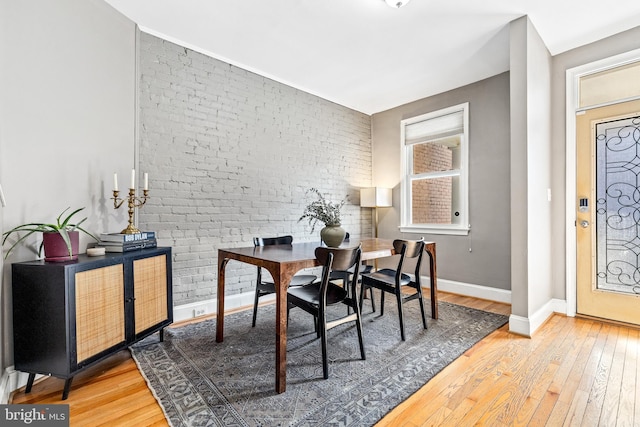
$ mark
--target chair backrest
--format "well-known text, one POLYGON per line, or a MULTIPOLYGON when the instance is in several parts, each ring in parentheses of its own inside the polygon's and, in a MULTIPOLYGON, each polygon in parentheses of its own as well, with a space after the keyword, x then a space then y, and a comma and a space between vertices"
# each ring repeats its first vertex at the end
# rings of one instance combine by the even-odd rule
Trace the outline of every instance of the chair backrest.
MULTIPOLYGON (((321 291, 320 299, 326 298, 326 292, 330 277, 331 271, 344 271, 354 267, 353 277, 358 277, 361 260, 361 246, 354 248, 340 248, 320 247, 316 248, 315 253, 316 258, 322 266, 321 291)), ((351 280, 352 290, 351 295, 356 295, 356 288, 357 280, 351 280)))
POLYGON ((262 246, 277 245, 292 244, 294 238, 290 235, 285 236, 281 236, 277 237, 267 238, 258 237, 254 238, 254 246, 262 246))
MULTIPOLYGON (((275 245, 281 245, 292 244, 294 238, 290 235, 282 236, 269 238, 255 237, 253 240, 256 247, 275 245)), ((259 265, 257 268, 257 282, 261 284, 262 278, 262 269, 259 265)))
POLYGON ((422 259, 422 255, 424 251, 424 237, 417 241, 409 240, 399 240, 401 239, 394 240, 393 245, 396 253, 401 255, 396 272, 396 282, 399 282, 402 273, 402 269, 405 259, 417 258, 415 273, 415 280, 419 285, 420 279, 420 270, 422 259))

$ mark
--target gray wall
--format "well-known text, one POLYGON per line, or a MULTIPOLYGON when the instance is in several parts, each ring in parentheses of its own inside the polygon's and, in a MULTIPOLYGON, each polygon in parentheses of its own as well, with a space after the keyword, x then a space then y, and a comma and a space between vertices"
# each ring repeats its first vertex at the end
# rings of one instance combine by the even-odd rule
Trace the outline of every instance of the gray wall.
MULTIPOLYGON (((140 227, 157 231, 161 243, 173 246, 174 300, 175 306, 215 298, 217 255, 217 248, 251 246, 253 237, 292 234, 295 240, 319 240, 319 227, 312 235, 306 222, 297 223, 307 201, 304 191, 314 186, 336 201, 349 194, 350 200, 343 212, 343 227, 353 235, 371 234, 371 210, 359 208, 359 188, 371 186, 371 138, 370 117, 150 35, 141 32, 139 94, 140 162, 150 174, 152 199, 140 211, 140 227)), ((227 295, 254 291, 255 269, 231 262, 226 275, 227 295)))
POLYGON ((394 188, 393 208, 380 209, 379 236, 386 238, 418 238, 423 236, 399 232, 400 218, 400 120, 469 101, 469 118, 470 122, 469 139, 469 207, 471 230, 468 236, 424 235, 425 239, 436 242, 438 254, 438 278, 503 289, 510 289, 510 198, 509 191, 510 131, 509 92, 510 78, 508 72, 451 91, 403 105, 372 116, 374 182, 378 186, 394 188))
MULTIPOLYGON (((125 214, 114 211, 109 199, 113 172, 130 170, 134 162, 135 88, 135 25, 101 0, 22 0, 0 2, 1 59, 0 108, 0 178, 7 200, 7 207, 3 209, 3 231, 25 222, 52 222, 65 207, 86 207, 87 228, 96 233, 119 230, 125 214)), ((38 245, 35 237, 28 247, 20 247, 4 264, 2 284, 2 368, 12 363, 11 295, 10 263, 35 258, 32 248, 38 245)), ((83 238, 81 244, 83 250, 88 240, 83 238)))

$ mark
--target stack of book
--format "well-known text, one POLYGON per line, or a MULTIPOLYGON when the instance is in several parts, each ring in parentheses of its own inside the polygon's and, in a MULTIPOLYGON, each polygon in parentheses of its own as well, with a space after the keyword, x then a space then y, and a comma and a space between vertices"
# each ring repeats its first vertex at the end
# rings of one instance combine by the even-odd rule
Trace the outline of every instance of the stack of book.
POLYGON ((155 232, 151 231, 137 233, 133 234, 107 233, 100 234, 100 241, 96 246, 105 248, 105 252, 126 252, 130 251, 157 247, 157 242, 155 236, 155 232))

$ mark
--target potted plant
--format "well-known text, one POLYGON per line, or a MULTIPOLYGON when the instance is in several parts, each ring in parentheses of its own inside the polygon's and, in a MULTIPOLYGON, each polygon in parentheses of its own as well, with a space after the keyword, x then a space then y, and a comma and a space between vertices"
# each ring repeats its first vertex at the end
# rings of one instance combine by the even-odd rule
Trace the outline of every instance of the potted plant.
POLYGON ((318 222, 322 222, 325 226, 320 233, 322 241, 329 247, 338 247, 344 240, 346 232, 341 226, 341 209, 349 198, 346 196, 338 203, 333 203, 327 200, 319 190, 315 188, 311 188, 305 194, 312 192, 317 196, 317 199, 306 206, 303 214, 298 221, 308 219, 312 228, 311 232, 313 233, 318 222))
POLYGON ((87 219, 86 217, 76 223, 71 222, 73 216, 85 208, 81 208, 77 209, 69 214, 63 219, 63 215, 71 208, 67 208, 58 216, 55 223, 29 223, 20 225, 4 233, 2 243, 4 246, 10 236, 17 233, 27 232, 20 236, 10 247, 5 255, 5 260, 16 246, 34 233, 39 232, 43 232, 43 239, 38 251, 38 256, 40 256, 44 247, 45 261, 67 261, 77 259, 79 243, 79 231, 83 232, 96 240, 100 240, 97 237, 80 226, 87 219))

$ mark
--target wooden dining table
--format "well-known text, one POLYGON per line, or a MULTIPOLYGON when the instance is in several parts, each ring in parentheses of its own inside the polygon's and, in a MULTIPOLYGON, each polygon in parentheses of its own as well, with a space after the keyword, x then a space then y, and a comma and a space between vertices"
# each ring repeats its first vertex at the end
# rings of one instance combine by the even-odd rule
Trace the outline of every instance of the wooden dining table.
MULTIPOLYGON (((286 389, 286 358, 287 336, 287 288, 293 276, 300 270, 320 266, 315 257, 315 249, 322 244, 318 242, 304 242, 288 245, 258 246, 218 249, 217 313, 216 342, 223 342, 224 336, 224 320, 225 268, 230 259, 264 268, 269 271, 275 284, 276 294, 276 368, 275 389, 277 393, 283 393, 286 389)), ((354 247, 360 244, 362 250, 361 261, 373 260, 394 255, 393 240, 374 238, 368 238, 360 240, 352 239, 344 242, 340 247, 354 247)), ((436 263, 436 250, 434 242, 425 242, 425 250, 428 254, 430 259, 430 287, 432 318, 438 319, 436 263)))

